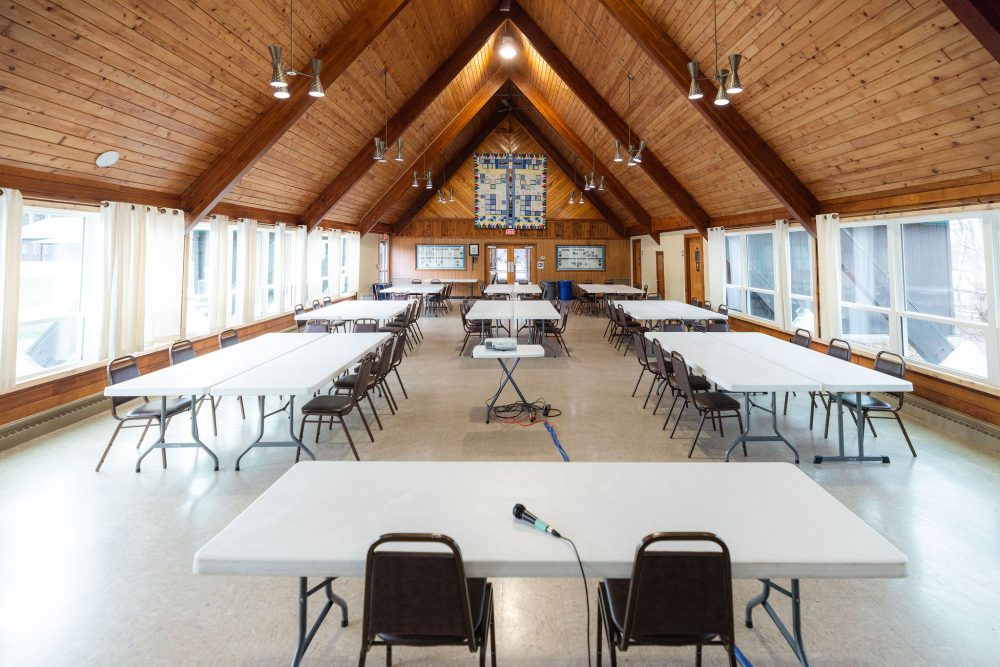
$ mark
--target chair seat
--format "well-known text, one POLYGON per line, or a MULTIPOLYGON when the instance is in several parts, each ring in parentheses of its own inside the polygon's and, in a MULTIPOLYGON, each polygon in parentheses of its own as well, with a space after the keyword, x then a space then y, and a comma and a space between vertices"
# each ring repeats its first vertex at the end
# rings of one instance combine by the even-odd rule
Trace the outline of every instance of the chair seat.
POLYGON ((314 414, 333 413, 345 411, 351 407, 353 399, 349 396, 339 395, 321 395, 311 399, 301 407, 302 414, 314 414))
MULTIPOLYGON (((603 599, 605 607, 609 613, 609 621, 618 636, 623 632, 627 606, 630 579, 605 579, 599 587, 599 591, 603 599)), ((700 633, 698 634, 669 634, 633 637, 631 641, 635 643, 644 643, 662 645, 690 645, 707 642, 717 636, 712 633, 700 633)))
POLYGON ((334 320, 330 322, 330 327, 335 327, 346 326, 346 321, 344 320, 334 320))
POLYGON ((352 388, 356 385, 358 376, 356 370, 339 378, 334 383, 335 388, 344 388, 342 389, 352 388))
MULTIPOLYGON (((410 635, 379 633, 378 637, 385 642, 395 645, 428 646, 447 644, 465 644, 466 636, 432 635, 410 635)), ((488 583, 485 578, 466 578, 470 608, 476 633, 481 635, 480 631, 485 615, 488 583)))
MULTIPOLYGON (((126 419, 133 418, 142 418, 159 417, 161 413, 161 402, 158 400, 154 400, 129 410, 125 417, 126 419)), ((191 404, 191 398, 179 398, 166 400, 166 417, 172 417, 189 409, 191 404)))
POLYGON ((694 394, 694 402, 695 406, 703 410, 739 410, 740 406, 740 402, 728 394, 723 392, 702 391, 694 394))
MULTIPOLYGON (((893 411, 893 406, 882 400, 862 393, 861 398, 861 407, 864 410, 879 411, 893 411)), ((842 400, 844 405, 850 408, 857 408, 856 394, 844 394, 842 400)))

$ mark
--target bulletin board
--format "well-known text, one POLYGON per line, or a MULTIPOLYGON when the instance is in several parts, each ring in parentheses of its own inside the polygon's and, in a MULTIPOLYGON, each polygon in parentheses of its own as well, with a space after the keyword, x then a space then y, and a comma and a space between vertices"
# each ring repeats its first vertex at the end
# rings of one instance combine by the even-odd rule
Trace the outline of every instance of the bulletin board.
POLYGON ((441 270, 464 270, 466 265, 465 257, 466 250, 464 245, 434 245, 416 244, 416 269, 441 270))
POLYGON ((605 271, 605 246, 601 245, 587 246, 573 246, 557 245, 556 250, 556 271, 605 271))

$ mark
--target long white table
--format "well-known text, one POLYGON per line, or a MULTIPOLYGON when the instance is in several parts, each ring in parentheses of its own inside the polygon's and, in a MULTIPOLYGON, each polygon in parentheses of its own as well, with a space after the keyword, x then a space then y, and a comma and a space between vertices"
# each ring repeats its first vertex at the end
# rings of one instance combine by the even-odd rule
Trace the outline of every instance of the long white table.
POLYGON ((270 361, 262 363, 251 369, 213 386, 210 393, 214 396, 243 395, 258 395, 259 413, 259 427, 257 437, 237 458, 235 470, 239 471, 242 458, 252 449, 258 447, 294 447, 303 451, 315 461, 315 455, 294 432, 294 402, 297 395, 311 395, 346 370, 354 363, 386 341, 392 335, 388 333, 334 333, 330 334, 299 334, 320 336, 319 340, 310 345, 301 347, 270 361), (263 441, 266 396, 288 396, 289 441, 263 441))
POLYGON ((309 345, 321 339, 325 334, 269 333, 226 348, 199 355, 193 359, 142 375, 137 378, 105 387, 104 395, 122 397, 157 396, 161 398, 160 438, 141 453, 136 462, 136 472, 140 472, 142 460, 154 449, 181 448, 195 447, 205 450, 213 459, 218 471, 218 457, 199 439, 196 404, 198 397, 208 394, 214 386, 256 366, 281 357, 301 347, 309 345), (191 430, 193 440, 189 442, 166 442, 166 398, 179 395, 192 397, 191 430))
POLYGON ((515 328, 517 320, 525 320, 540 321, 542 331, 541 335, 542 345, 546 345, 545 340, 545 327, 547 322, 559 320, 560 316, 558 311, 549 301, 541 300, 477 300, 472 306, 466 316, 466 320, 508 320, 510 324, 509 331, 516 337, 515 328))
POLYGON ((339 302, 312 311, 308 311, 296 316, 297 321, 307 321, 312 319, 333 320, 355 320, 365 318, 370 318, 382 321, 390 319, 403 312, 408 307, 408 302, 402 300, 366 301, 356 301, 352 300, 339 302))
POLYGON ((844 433, 843 394, 856 393, 856 404, 861 405, 861 394, 869 392, 909 392, 913 390, 912 383, 863 366, 846 361, 760 333, 742 333, 708 334, 759 358, 794 369, 800 374, 820 382, 823 390, 836 396, 838 407, 838 432, 839 452, 838 456, 814 456, 814 463, 845 461, 869 461, 889 463, 889 457, 884 455, 866 456, 864 452, 864 421, 858 418, 858 455, 847 455, 845 451, 844 433))
POLYGON ((458 285, 464 284, 469 286, 469 297, 474 296, 475 287, 479 282, 479 280, 475 278, 438 278, 438 280, 443 283, 450 283, 458 285))
POLYGON ((724 321, 728 319, 727 315, 681 302, 665 300, 646 300, 642 301, 628 300, 616 300, 611 303, 615 306, 621 305, 626 314, 638 320, 649 322, 667 320, 681 320, 686 322, 712 320, 724 321))
POLYGON ((522 295, 541 295, 541 289, 539 285, 535 284, 521 284, 515 283, 513 284, 494 284, 488 285, 484 292, 485 295, 507 295, 513 298, 522 295))
POLYGON ((695 463, 304 462, 296 465, 194 555, 195 574, 299 577, 299 640, 294 664, 298 663, 330 606, 339 604, 346 625, 347 604, 333 595, 314 627, 306 633, 308 594, 323 590, 331 596, 330 582, 337 577, 363 577, 368 546, 383 534, 395 532, 432 532, 450 535, 461 547, 467 577, 576 577, 580 575, 570 545, 538 532, 512 517, 513 504, 522 503, 577 544, 589 578, 630 577, 636 547, 644 536, 657 531, 705 531, 717 534, 729 547, 733 577, 761 579, 764 592, 747 603, 746 621, 755 605, 764 605, 803 664, 808 664, 801 634, 800 580, 814 578, 877 578, 906 577, 907 557, 803 473, 786 463, 735 464, 695 463), (788 630, 767 599, 772 591, 791 597, 793 631, 788 630), (791 579, 790 591, 771 582, 775 579, 791 579), (310 590, 308 577, 324 578, 310 590))
POLYGON ((643 290, 629 285, 613 284, 603 284, 579 283, 578 285, 581 290, 590 294, 603 295, 617 294, 622 295, 635 295, 642 294, 643 290))
POLYGON ((380 292, 384 294, 421 294, 426 295, 439 293, 443 291, 444 285, 439 283, 437 284, 422 283, 418 284, 400 285, 382 289, 380 292))
POLYGON ((796 464, 800 461, 798 451, 786 437, 779 431, 777 423, 777 393, 789 391, 817 391, 821 389, 821 383, 785 366, 754 355, 727 342, 725 337, 737 335, 732 333, 718 334, 708 334, 693 332, 650 332, 645 334, 650 341, 659 341, 669 361, 669 352, 676 352, 682 355, 686 364, 725 391, 744 393, 745 415, 744 429, 731 444, 726 453, 726 462, 735 448, 748 442, 782 441, 794 454, 796 464), (772 435, 751 435, 752 422, 751 413, 752 407, 771 413, 772 435), (753 402, 750 397, 751 393, 770 393, 771 405, 770 410, 753 402))

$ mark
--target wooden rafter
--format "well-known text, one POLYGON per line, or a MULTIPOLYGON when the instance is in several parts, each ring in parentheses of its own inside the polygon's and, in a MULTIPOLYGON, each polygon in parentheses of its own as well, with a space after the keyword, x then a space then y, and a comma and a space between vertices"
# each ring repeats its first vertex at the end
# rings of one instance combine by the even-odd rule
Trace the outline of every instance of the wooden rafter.
MULTIPOLYGON (((820 209, 817 199, 732 105, 720 107, 712 104, 717 88, 706 80, 702 85, 705 97, 690 102, 717 133, 749 167, 800 224, 815 237, 815 216, 820 209)), ((634 0, 600 0, 603 4, 681 93, 686 95, 690 83, 687 65, 690 59, 634 0)))
MULTIPOLYGON (((465 38, 461 43, 388 122, 388 143, 392 144, 439 95, 463 69, 489 39, 505 18, 496 10, 490 12, 465 38)), ((305 210, 302 217, 306 225, 311 229, 331 211, 344 196, 372 166, 371 147, 366 143, 337 176, 326 186, 320 194, 305 210)))
MULTIPOLYGON (((484 111, 490 115, 490 119, 486 121, 481 129, 460 149, 455 153, 444 169, 444 173, 455 174, 472 153, 483 143, 495 129, 504 116, 493 111, 491 106, 487 106, 484 111)), ((402 232, 425 205, 434 197, 436 190, 428 190, 424 189, 413 203, 400 217, 395 224, 393 232, 397 234, 402 232)))
POLYGON ((450 143, 493 96, 500 87, 507 79, 506 69, 502 66, 429 144, 406 168, 388 190, 359 221, 358 226, 363 235, 380 221, 381 217, 403 194, 410 185, 410 174, 425 157, 432 160, 450 143))
MULTIPOLYGON (((626 137, 627 123, 601 96, 583 75, 521 7, 515 3, 511 10, 511 18, 515 25, 545 61, 566 85, 605 126, 612 134, 620 138, 626 137)), ((646 146, 640 166, 655 184, 702 235, 706 235, 711 222, 709 215, 667 169, 650 148, 646 146)))
MULTIPOLYGON (((565 121, 548 101, 519 73, 514 73, 512 77, 513 82, 531 105, 538 113, 584 162, 590 158, 592 150, 586 143, 565 121)), ((659 234, 653 230, 651 216, 605 165, 598 163, 595 167, 596 173, 604 176, 607 188, 629 211, 636 219, 641 229, 659 242, 659 234)))
MULTIPOLYGON (((312 105, 318 99, 305 94, 309 84, 307 77, 297 77, 289 83, 290 99, 275 102, 230 145, 214 161, 185 191, 181 198, 182 207, 185 211, 188 231, 201 220, 312 105)), ((408 3, 410 0, 372 0, 367 11, 352 20, 332 38, 327 45, 316 57, 322 61, 321 78, 324 87, 329 87, 408 3)))
MULTIPOLYGON (((573 173, 574 168, 572 164, 562 153, 544 134, 531 120, 527 115, 519 111, 515 111, 515 116, 527 132, 567 175, 573 173)), ((624 223, 610 207, 604 201, 600 193, 595 190, 590 190, 587 194, 590 202, 618 234, 624 238, 628 237, 624 223)))
POLYGON ((1000 63, 1000 4, 994 0, 944 0, 944 3, 956 17, 996 60, 1000 63))

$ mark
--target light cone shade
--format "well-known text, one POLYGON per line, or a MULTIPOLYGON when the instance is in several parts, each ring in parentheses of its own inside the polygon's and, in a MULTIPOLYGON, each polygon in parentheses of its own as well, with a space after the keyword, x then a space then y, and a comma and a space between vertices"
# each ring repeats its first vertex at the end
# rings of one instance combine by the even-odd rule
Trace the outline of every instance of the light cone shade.
POLYGON ((581 191, 580 194, 577 204, 584 204, 585 202, 583 191, 581 191))
POLYGON ((699 67, 697 62, 688 62, 688 68, 691 80, 688 95, 688 99, 694 100, 703 98, 704 94, 701 87, 698 79, 699 71, 699 67))
POLYGON ((450 188, 449 195, 449 202, 452 203, 455 201, 454 190, 450 188))
POLYGON ((404 161, 404 156, 403 151, 404 141, 402 137, 398 138, 396 142, 397 146, 396 154, 393 160, 401 162, 404 161))
POLYGON ((325 93, 323 87, 320 77, 321 61, 318 59, 312 59, 311 61, 312 73, 310 86, 308 94, 313 97, 324 97, 325 93))
POLYGON ((411 186, 413 188, 418 188, 419 186, 417 173, 415 170, 413 173, 413 178, 411 186))
POLYGON ((729 104, 729 100, 726 91, 725 86, 725 82, 724 77, 720 82, 715 99, 714 100, 714 104, 718 106, 724 106, 729 104))
POLYGON ((599 192, 603 192, 605 188, 604 187, 604 183, 605 177, 602 175, 599 185, 597 189, 599 192))
POLYGON ((429 169, 426 173, 426 189, 433 189, 432 178, 432 173, 429 169))
POLYGON ((575 203, 575 190, 573 190, 570 195, 569 197, 568 204, 572 205, 573 204, 575 203))
POLYGON ((276 88, 287 87, 287 82, 285 78, 284 69, 281 59, 282 50, 280 46, 276 45, 272 45, 268 47, 271 59, 272 67, 272 75, 270 85, 276 88))
POLYGON ((615 148, 615 152, 613 160, 615 162, 622 162, 623 160, 620 149, 621 149, 621 143, 618 139, 614 141, 615 148))
POLYGON ((645 145, 645 141, 641 140, 637 150, 632 158, 635 163, 642 163, 642 154, 645 145))
POLYGON ((726 84, 726 92, 730 94, 736 94, 742 92, 743 89, 739 75, 738 70, 739 65, 742 58, 740 54, 732 54, 728 57, 730 65, 730 72, 728 80, 726 84))
POLYGON ((291 96, 286 85, 281 87, 276 87, 274 91, 274 97, 280 99, 287 99, 291 96))

